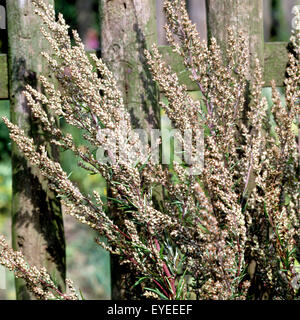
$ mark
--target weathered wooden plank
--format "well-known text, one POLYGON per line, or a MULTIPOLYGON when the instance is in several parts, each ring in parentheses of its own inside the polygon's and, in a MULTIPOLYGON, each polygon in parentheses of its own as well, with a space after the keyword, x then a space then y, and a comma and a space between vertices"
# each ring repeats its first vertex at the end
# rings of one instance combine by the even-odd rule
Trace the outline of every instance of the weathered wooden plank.
POLYGON ((8 79, 7 62, 7 55, 5 54, 0 54, 0 99, 8 99, 8 79))
MULTIPOLYGON (((269 87, 272 79, 273 79, 278 87, 284 86, 285 72, 288 61, 288 56, 287 43, 283 42, 269 42, 265 43, 264 50, 264 77, 265 87, 269 87)), ((167 64, 171 66, 172 70, 176 72, 179 78, 180 83, 185 84, 187 87, 188 91, 197 91, 198 88, 196 84, 190 80, 189 76, 189 72, 184 68, 183 63, 183 59, 176 53, 172 52, 171 47, 167 46, 160 46, 159 50, 163 57, 163 59, 167 64)))
POLYGON ((166 46, 164 45, 168 45, 166 38, 166 33, 164 27, 166 23, 166 19, 165 15, 163 11, 163 6, 164 0, 156 0, 156 12, 157 30, 157 42, 159 46, 161 45, 166 46))
MULTIPOLYGON (((215 37, 223 50, 226 50, 227 40, 227 28, 231 27, 235 33, 242 31, 248 36, 248 43, 250 54, 250 67, 253 67, 255 55, 256 57, 257 55, 262 65, 264 61, 264 41, 263 18, 263 0, 228 0, 224 1, 214 0, 206 0, 207 17, 208 39, 215 37)), ((251 78, 251 72, 249 72, 249 77, 251 78)))
POLYGON ((201 40, 207 40, 207 30, 206 11, 206 7, 205 0, 187 0, 187 8, 189 15, 189 16, 193 23, 195 23, 200 36, 201 40))
POLYGON ((265 87, 271 86, 271 80, 275 80, 276 86, 280 87, 284 85, 285 74, 288 61, 288 54, 287 43, 283 42, 269 42, 265 43, 264 54, 264 77, 265 87))
MULTIPOLYGON (((158 92, 157 87, 153 81, 145 60, 144 50, 150 47, 153 43, 157 43, 156 16, 156 0, 100 0, 101 16, 101 48, 102 58, 107 64, 117 80, 118 86, 122 93, 125 104, 131 115, 132 126, 137 129, 144 129, 148 131, 152 128, 159 128, 160 120, 160 115, 158 103, 158 92)), ((134 284, 132 277, 125 266, 120 266, 118 257, 111 256, 111 265, 112 299, 135 299, 133 291, 130 287, 134 284)), ((113 212, 111 214, 117 218, 117 214, 113 212)))
MULTIPOLYGON (((30 166, 28 162, 20 152, 16 144, 12 142, 12 185, 13 189, 12 200, 12 232, 14 249, 22 251, 28 263, 38 267, 45 267, 54 277, 61 290, 65 287, 65 275, 66 271, 65 258, 65 243, 60 202, 54 193, 49 190, 48 183, 35 167, 30 166)), ((23 92, 27 83, 41 91, 41 85, 38 79, 38 75, 47 73, 47 64, 41 55, 41 51, 49 51, 50 45, 42 36, 40 29, 42 23, 40 18, 34 14, 34 8, 31 1, 22 1, 12 0, 7 2, 7 25, 9 49, 8 61, 9 71, 9 87, 11 114, 11 119, 13 123, 18 125, 28 136, 32 137, 37 145, 44 144, 54 160, 58 160, 57 149, 49 144, 42 133, 39 125, 33 120, 23 92)), ((17 299, 34 299, 33 294, 28 291, 24 282, 20 279, 16 279, 17 299)), ((47 0, 46 3, 53 4, 54 0, 47 0)))
MULTIPOLYGON (((228 0, 224 1, 216 0, 207 0, 208 30, 208 39, 215 37, 220 45, 224 55, 228 47, 227 34, 227 28, 230 26, 235 34, 241 31, 245 33, 247 41, 247 46, 249 50, 249 54, 248 57, 249 61, 247 73, 247 77, 249 88, 255 73, 255 61, 257 57, 260 61, 260 64, 263 68, 264 60, 264 44, 263 21, 263 0, 228 0)), ((247 116, 252 99, 248 89, 245 93, 245 101, 242 112, 243 116, 239 123, 248 126, 249 126, 249 120, 247 116)), ((250 194, 255 186, 255 171, 250 167, 248 183, 247 184, 247 192, 244 196, 245 201, 250 194)), ((262 297, 266 293, 253 282, 251 285, 258 291, 262 297)), ((256 258, 251 255, 245 256, 245 260, 249 262, 256 258)))
POLYGON ((184 68, 183 59, 179 54, 173 52, 171 47, 169 46, 159 46, 159 51, 163 58, 163 61, 172 68, 172 71, 176 73, 179 79, 180 83, 186 85, 188 91, 195 91, 199 90, 199 88, 197 84, 190 79, 190 72, 184 68))
POLYGON ((159 126, 159 114, 157 102, 158 92, 148 69, 144 53, 144 49, 150 48, 153 43, 157 43, 156 16, 156 0, 117 0, 113 1, 105 0, 100 0, 102 13, 101 22, 101 49, 102 57, 116 77, 119 87, 123 94, 124 100, 132 116, 133 124, 135 128, 147 129, 159 126))
MULTIPOLYGON (((271 84, 271 80, 274 80, 277 86, 280 87, 284 85, 285 71, 288 61, 288 56, 287 43, 283 42, 266 42, 264 46, 264 77, 265 87, 269 87, 271 84)), ((183 66, 183 59, 177 54, 172 51, 171 47, 167 46, 160 46, 159 50, 162 55, 165 62, 173 68, 171 69, 178 74, 180 82, 181 83, 186 85, 189 91, 197 91, 198 89, 197 85, 190 80, 188 71, 183 66)), ((7 58, 6 54, 0 54, 0 99, 8 99, 8 88, 7 65, 7 58)))

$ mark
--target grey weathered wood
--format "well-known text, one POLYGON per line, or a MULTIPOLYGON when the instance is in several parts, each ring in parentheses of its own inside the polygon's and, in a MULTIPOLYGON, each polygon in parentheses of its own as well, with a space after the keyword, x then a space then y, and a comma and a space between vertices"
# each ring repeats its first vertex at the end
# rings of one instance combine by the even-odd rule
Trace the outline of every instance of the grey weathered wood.
MULTIPOLYGON (((246 35, 248 39, 248 44, 250 56, 248 75, 249 86, 254 72, 256 58, 260 59, 260 65, 264 68, 264 42, 263 19, 263 0, 228 0, 224 1, 212 0, 206 0, 207 5, 208 35, 209 39, 214 36, 221 46, 222 51, 226 48, 227 42, 226 28, 232 27, 234 32, 243 31, 246 35)), ((251 290, 254 290, 256 299, 259 299, 263 296, 268 296, 266 289, 259 286, 259 275, 255 274, 254 279, 251 284, 251 290)), ((248 122, 247 115, 247 111, 251 102, 251 94, 246 93, 244 109, 242 121, 246 126, 248 122)), ((244 198, 246 199, 255 186, 255 173, 251 168, 249 181, 247 185, 247 193, 244 198)), ((245 258, 248 264, 255 263, 255 258, 250 255, 245 258)))
POLYGON ((251 64, 253 67, 254 57, 257 56, 263 67, 264 53, 264 43, 263 20, 263 0, 228 0, 224 1, 214 0, 206 0, 208 32, 208 38, 215 37, 223 49, 225 49, 227 40, 227 28, 232 27, 235 32, 243 31, 249 36, 248 43, 249 49, 251 56, 251 64))
MULTIPOLYGON (((287 43, 283 42, 266 42, 264 45, 264 77, 265 87, 269 87, 272 79, 275 81, 277 87, 282 87, 284 84, 285 72, 288 61, 288 56, 287 43)), ((172 69, 178 74, 180 82, 186 85, 189 91, 198 91, 198 86, 194 82, 189 79, 189 74, 183 65, 183 59, 177 54, 172 52, 171 46, 160 46, 159 50, 162 55, 165 62, 172 67, 172 69)), ((7 55, 4 54, 0 54, 0 93, 0 99, 8 99, 8 92, 7 63, 7 55)))
POLYGON ((265 41, 269 41, 270 37, 271 25, 272 21, 271 12, 271 0, 263 0, 263 14, 264 32, 264 37, 265 41))
POLYGON ((264 77, 265 87, 271 87, 271 81, 274 80, 277 87, 284 87, 284 81, 286 77, 286 69, 288 62, 288 43, 282 42, 269 42, 265 43, 264 52, 264 77))
POLYGON ((207 40, 207 31, 206 10, 206 5, 205 0, 187 0, 187 8, 189 15, 189 16, 193 23, 195 23, 200 36, 201 40, 207 40))
MULTIPOLYGON (((26 258, 27 262, 38 267, 45 267, 58 283, 59 287, 64 288, 65 270, 65 243, 60 203, 54 193, 50 191, 45 180, 41 176, 36 168, 31 167, 28 162, 19 151, 15 143, 12 143, 12 166, 13 170, 12 177, 13 182, 12 217, 12 225, 13 245, 14 249, 22 251, 26 258)), ((38 75, 47 71, 45 63, 40 55, 41 51, 48 51, 49 45, 43 38, 40 31, 41 21, 35 13, 31 1, 27 0, 22 1, 10 0, 7 4, 9 53, 8 57, 11 116, 11 121, 24 130, 26 134, 33 137, 36 144, 45 144, 56 160, 58 156, 56 148, 50 147, 37 124, 33 120, 23 92, 25 85, 29 84, 41 90, 38 75)), ((16 279, 17 299, 34 299, 33 295, 28 292, 23 281, 16 279)), ((52 0, 46 2, 54 4, 52 0)))
POLYGON ((117 79, 119 87, 123 94, 127 106, 132 116, 133 124, 135 128, 148 128, 152 126, 158 127, 159 123, 159 115, 157 105, 157 100, 158 92, 156 87, 153 83, 151 76, 146 64, 144 53, 144 49, 149 48, 153 43, 157 43, 156 21, 155 10, 155 0, 115 0, 113 1, 105 0, 100 1, 102 5, 101 48, 102 56, 117 79))
MULTIPOLYGON (((207 12, 208 34, 208 40, 210 40, 213 36, 217 41, 225 55, 225 50, 228 44, 227 39, 228 35, 227 30, 230 27, 236 35, 241 31, 245 34, 249 51, 248 79, 249 87, 256 65, 255 60, 258 58, 260 62, 260 66, 264 69, 264 41, 263 18, 263 0, 229 0, 225 1, 211 0, 206 0, 207 12)), ((249 93, 246 93, 244 109, 242 122, 247 125, 247 112, 251 98, 249 93)), ((254 186, 254 177, 251 172, 248 187, 248 192, 249 194, 254 186)))
MULTIPOLYGON (((284 86, 284 83, 286 68, 288 61, 288 51, 287 47, 288 43, 282 42, 268 42, 264 44, 264 57, 263 61, 264 69, 264 87, 271 87, 271 80, 275 81, 277 87, 281 87, 284 86)), ((180 83, 185 84, 187 87, 188 91, 198 91, 198 86, 194 82, 190 80, 189 75, 190 76, 189 72, 185 69, 183 64, 183 60, 178 54, 173 52, 171 47, 167 46, 160 46, 159 50, 163 57, 163 59, 167 64, 171 66, 172 70, 177 73, 180 83)))
POLYGON ((166 20, 165 15, 163 11, 163 6, 164 0, 156 0, 156 8, 157 26, 157 42, 159 46, 164 46, 168 44, 166 38, 166 33, 164 27, 166 23, 166 20))
MULTIPOLYGON (((157 43, 156 16, 156 0, 100 0, 101 20, 102 24, 101 29, 101 47, 102 57, 116 77, 119 88, 123 94, 124 101, 131 115, 132 124, 134 128, 149 130, 152 128, 159 128, 160 119, 159 114, 157 85, 155 85, 149 72, 144 54, 144 50, 150 47, 153 43, 157 43)), ((129 275, 124 268, 119 266, 119 260, 112 256, 111 265, 112 295, 112 299, 127 299, 133 297, 129 287, 133 284, 129 275)))
POLYGON ((7 55, 5 54, 0 54, 0 99, 8 99, 8 80, 7 63, 7 55))

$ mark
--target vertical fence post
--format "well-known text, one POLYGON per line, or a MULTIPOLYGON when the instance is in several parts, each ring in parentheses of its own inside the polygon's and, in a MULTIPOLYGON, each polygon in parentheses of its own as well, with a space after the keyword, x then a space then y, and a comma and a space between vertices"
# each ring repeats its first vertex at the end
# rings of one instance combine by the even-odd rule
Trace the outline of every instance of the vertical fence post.
POLYGON ((250 54, 252 58, 251 63, 251 67, 253 67, 253 61, 256 54, 263 68, 264 56, 264 41, 263 18, 263 0, 228 0, 224 1, 214 0, 206 0, 207 20, 208 38, 215 37, 223 50, 224 48, 225 50, 227 37, 227 28, 232 27, 235 32, 244 31, 249 38, 248 42, 249 46, 250 54))
POLYGON ((207 38, 207 28, 206 17, 205 0, 187 0, 187 11, 188 9, 190 19, 195 23, 196 23, 197 29, 199 33, 201 40, 206 40, 207 38))
MULTIPOLYGON (((234 33, 236 34, 240 31, 244 32, 247 38, 247 42, 249 51, 250 62, 249 60, 248 80, 251 80, 255 66, 255 59, 258 57, 262 70, 264 66, 264 39, 263 16, 263 0, 229 0, 225 1, 211 0, 206 0, 207 20, 208 42, 212 36, 216 39, 224 53, 227 45, 227 31, 228 27, 232 28, 234 33)), ((247 94, 245 106, 244 105, 243 119, 244 123, 247 123, 247 114, 248 106, 251 100, 250 96, 247 94)), ((254 178, 252 172, 251 174, 249 184, 249 190, 254 187, 254 178)))
POLYGON ((159 114, 157 104, 158 91, 152 80, 151 76, 146 64, 144 53, 144 49, 149 48, 153 43, 157 43, 156 18, 156 11, 155 0, 118 0, 112 1, 104 0, 100 0, 101 7, 101 55, 117 79, 119 88, 123 93, 124 100, 131 114, 134 127, 142 129, 149 129, 149 126, 158 128, 159 120, 159 114))
MULTIPOLYGON (((63 290, 65 277, 65 244, 60 203, 53 192, 48 189, 47 182, 41 176, 37 170, 29 165, 27 161, 17 148, 15 143, 12 143, 12 182, 13 186, 12 213, 12 223, 13 245, 14 249, 22 251, 26 258, 27 262, 38 267, 45 267, 63 290)), ((38 126, 32 118, 23 92, 25 85, 29 84, 41 90, 38 75, 47 71, 46 66, 40 55, 41 51, 47 51, 49 44, 43 39, 40 31, 41 21, 39 17, 34 14, 34 9, 31 1, 27 0, 22 1, 10 0, 7 4, 9 55, 9 78, 11 113, 11 120, 21 128, 28 135, 34 138, 36 145, 45 144, 55 160, 58 158, 57 149, 49 145, 38 126)), ((33 295, 27 291, 25 283, 19 279, 16 280, 17 299, 34 299, 33 295)), ((54 4, 52 0, 45 1, 54 4)))
MULTIPOLYGON (((151 75, 147 67, 144 50, 150 47, 153 43, 157 43, 156 18, 156 0, 100 0, 101 38, 101 53, 104 60, 114 74, 117 80, 119 88, 123 94, 124 101, 131 115, 132 126, 136 129, 143 129, 148 131, 152 128, 159 128, 160 119, 159 115, 158 98, 158 90, 152 79, 151 75)), ((112 256, 111 263, 112 299, 128 299, 133 298, 132 294, 128 290, 133 283, 124 267, 119 266, 119 260, 112 256)))

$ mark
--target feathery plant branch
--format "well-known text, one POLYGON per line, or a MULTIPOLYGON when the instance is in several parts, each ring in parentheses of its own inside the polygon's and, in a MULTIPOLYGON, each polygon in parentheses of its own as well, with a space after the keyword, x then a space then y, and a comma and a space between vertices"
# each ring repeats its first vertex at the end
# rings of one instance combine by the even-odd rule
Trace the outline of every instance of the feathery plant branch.
MULTIPOLYGON (((112 197, 107 208, 99 194, 85 195, 74 185, 58 163, 51 161, 43 147, 38 149, 22 130, 4 118, 11 136, 30 163, 36 166, 60 197, 66 212, 98 232, 97 244, 120 257, 122 262, 128 264, 136 278, 135 286, 141 286, 146 297, 164 299, 244 299, 250 298, 258 282, 267 291, 271 299, 299 299, 299 290, 295 282, 299 236, 299 55, 300 33, 294 29, 291 41, 294 51, 289 54, 285 92, 286 105, 282 101, 273 83, 272 106, 269 113, 266 99, 262 95, 262 72, 257 59, 254 73, 249 81, 249 55, 244 34, 228 29, 228 48, 224 59, 215 38, 209 45, 200 39, 195 27, 190 21, 183 0, 165 0, 164 7, 167 20, 166 30, 168 40, 174 51, 183 57, 185 67, 201 92, 201 97, 197 102, 191 98, 185 86, 179 83, 178 76, 164 62, 156 46, 145 53, 150 71, 169 102, 160 104, 180 134, 178 140, 184 145, 183 135, 188 131, 204 132, 204 165, 196 163, 199 175, 192 175, 185 163, 173 163, 170 167, 157 164, 151 154, 151 148, 147 144, 142 151, 139 135, 132 130, 130 118, 113 76, 100 58, 90 54, 93 66, 76 31, 72 31, 75 45, 71 45, 68 28, 60 13, 56 21, 54 8, 39 0, 33 0, 37 13, 43 20, 42 32, 54 51, 54 55, 43 54, 60 85, 56 88, 44 75, 40 78, 45 91, 44 95, 27 85, 25 94, 33 116, 39 120, 52 143, 72 152, 81 159, 80 166, 93 173, 101 175, 112 185, 112 197), (68 124, 79 129, 90 146, 83 151, 70 136, 61 130, 46 109, 55 116, 64 118, 68 124), (155 208, 152 199, 152 191, 155 185, 163 185, 165 192, 163 208, 155 208), (251 102, 247 111, 247 123, 242 121, 248 80, 250 84, 251 102), (95 151, 100 148, 107 151, 106 161, 100 160, 95 151), (256 268, 255 274, 248 272, 248 267, 254 260, 256 268), (109 216, 111 209, 118 213, 118 220, 109 216), (274 129, 270 124, 271 114, 276 124, 274 129), (254 188, 248 187, 251 179, 254 188), (108 242, 100 241, 103 236, 108 242)), ((1 237, 0 248, 0 262, 25 280, 34 293, 41 299, 63 298, 67 299, 78 298, 71 283, 69 295, 58 292, 45 270, 38 270, 27 265, 19 253, 13 252, 1 237)), ((195 140, 191 145, 191 154, 196 155, 197 148, 195 140)))

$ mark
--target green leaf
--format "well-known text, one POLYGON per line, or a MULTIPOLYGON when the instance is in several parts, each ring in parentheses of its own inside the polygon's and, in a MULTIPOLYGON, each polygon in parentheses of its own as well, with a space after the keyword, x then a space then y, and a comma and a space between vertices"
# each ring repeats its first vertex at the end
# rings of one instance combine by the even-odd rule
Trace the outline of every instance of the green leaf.
POLYGON ((105 197, 109 200, 111 200, 117 203, 121 204, 125 204, 125 202, 115 198, 107 197, 105 197))
POLYGON ((132 287, 133 288, 140 284, 142 282, 147 279, 149 279, 149 277, 145 276, 146 277, 142 277, 137 281, 136 281, 132 287))
POLYGON ((80 288, 79 290, 80 296, 82 300, 86 300, 84 297, 82 292, 80 288))
POLYGON ((160 257, 163 261, 164 257, 163 252, 165 247, 164 244, 162 244, 160 250, 159 254, 160 252, 160 257))
POLYGON ((183 274, 180 278, 177 288, 176 293, 176 300, 179 300, 182 292, 183 291, 184 283, 185 279, 184 278, 186 274, 187 270, 188 269, 186 269, 183 274))

